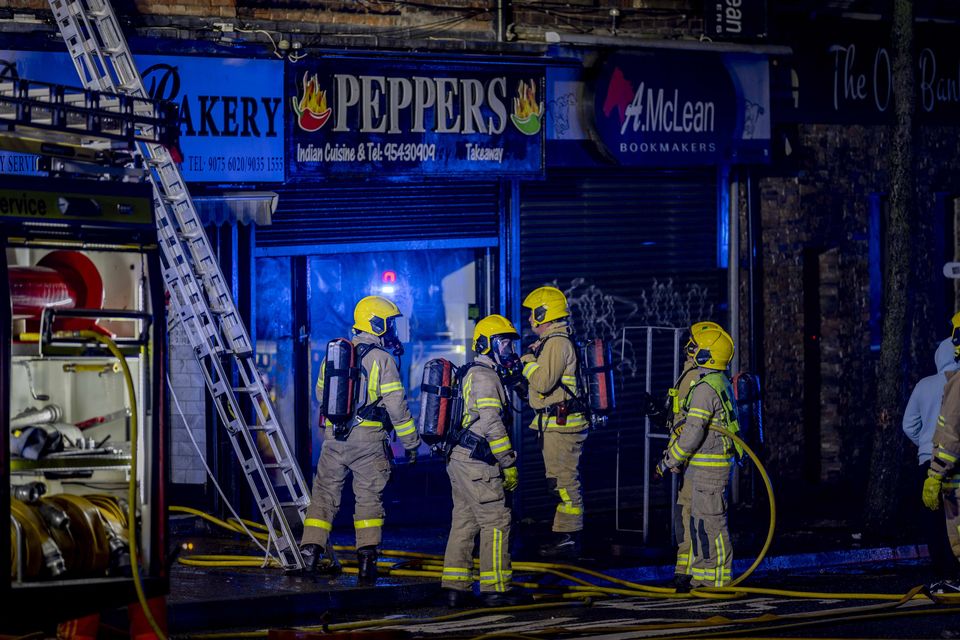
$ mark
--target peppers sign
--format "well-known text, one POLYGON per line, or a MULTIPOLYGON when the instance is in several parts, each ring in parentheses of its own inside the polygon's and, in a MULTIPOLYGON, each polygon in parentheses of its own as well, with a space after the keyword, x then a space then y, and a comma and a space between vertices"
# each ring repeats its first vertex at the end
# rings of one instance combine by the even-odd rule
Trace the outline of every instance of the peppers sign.
POLYGON ((289 66, 286 88, 289 112, 287 164, 290 178, 311 178, 319 175, 374 174, 381 175, 477 173, 512 174, 542 171, 543 70, 527 69, 493 70, 442 67, 432 72, 406 62, 355 60, 324 61, 309 68, 289 66))
MULTIPOLYGON (((148 93, 153 97, 178 103, 180 119, 180 145, 184 158, 181 169, 187 181, 202 182, 283 181, 283 157, 282 62, 267 60, 139 55, 135 57, 148 93)), ((0 51, 0 75, 74 86, 81 84, 68 53, 17 51, 0 51)), ((35 155, 0 153, 0 173, 38 174, 35 155)))

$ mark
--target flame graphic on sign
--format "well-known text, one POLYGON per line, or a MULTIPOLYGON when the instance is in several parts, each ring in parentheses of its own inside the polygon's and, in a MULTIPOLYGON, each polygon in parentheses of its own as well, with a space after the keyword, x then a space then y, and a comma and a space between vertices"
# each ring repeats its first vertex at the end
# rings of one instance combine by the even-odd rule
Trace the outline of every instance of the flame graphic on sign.
POLYGON ((541 128, 541 122, 544 112, 543 102, 537 102, 536 91, 536 81, 531 78, 529 85, 523 81, 518 82, 517 96, 513 100, 513 113, 510 117, 512 122, 520 132, 526 135, 533 135, 539 132, 541 128))
POLYGON ((315 73, 311 78, 306 71, 303 78, 304 90, 302 98, 292 97, 292 103, 293 109, 297 116, 298 126, 303 130, 309 132, 317 131, 325 125, 333 110, 327 106, 326 91, 319 89, 319 83, 315 73))

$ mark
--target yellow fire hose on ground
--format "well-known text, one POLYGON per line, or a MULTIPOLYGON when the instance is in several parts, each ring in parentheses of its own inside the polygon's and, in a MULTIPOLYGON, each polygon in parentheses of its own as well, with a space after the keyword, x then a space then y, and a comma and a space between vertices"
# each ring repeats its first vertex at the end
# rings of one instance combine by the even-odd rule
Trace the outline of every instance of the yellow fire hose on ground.
MULTIPOLYGON (((752 574, 764 559, 772 542, 776 521, 775 498, 769 476, 752 449, 736 435, 720 428, 710 427, 739 444, 755 463, 766 487, 770 508, 769 524, 766 539, 754 562, 727 587, 694 589, 688 594, 678 593, 672 588, 643 585, 577 566, 559 563, 513 562, 514 571, 546 574, 568 581, 574 585, 546 586, 536 583, 515 582, 516 586, 530 589, 559 591, 560 602, 555 601, 510 607, 466 611, 425 619, 399 620, 395 618, 298 628, 304 631, 321 630, 328 632, 355 630, 398 625, 443 622, 482 613, 526 611, 558 606, 585 606, 593 599, 620 595, 647 598, 686 598, 731 599, 754 594, 797 598, 869 600, 883 601, 879 604, 832 611, 776 615, 767 614, 750 619, 732 620, 716 616, 697 623, 686 622, 590 628, 590 633, 687 629, 687 633, 667 638, 685 638, 706 637, 701 634, 691 635, 690 627, 738 626, 736 630, 725 632, 711 631, 709 635, 733 635, 744 632, 743 625, 767 625, 755 631, 811 626, 833 621, 838 622, 928 613, 960 613, 960 607, 887 612, 912 600, 926 600, 939 603, 960 602, 960 598, 932 598, 917 587, 905 594, 859 593, 828 593, 742 587, 738 586, 752 574), (591 577, 615 586, 598 585, 574 574, 591 577)), ((417 552, 385 550, 383 556, 407 560, 401 563, 380 562, 387 575, 398 577, 419 577, 439 579, 442 575, 442 556, 417 552), (401 568, 407 564, 416 568, 401 568)), ((263 564, 260 557, 217 556, 181 557, 180 562, 196 566, 257 566, 263 564)), ((171 510, 196 515, 233 531, 242 532, 242 525, 234 520, 224 521, 199 511, 183 507, 171 507, 171 510)), ((486 634, 477 638, 520 637, 544 638, 559 630, 553 629, 521 634, 499 633, 486 634)), ((205 638, 246 637, 265 637, 266 631, 193 636, 205 638)), ((244 520, 247 526, 260 530, 254 535, 267 539, 266 526, 244 520)), ((358 570, 347 560, 344 572, 354 573, 358 570)), ((352 547, 334 546, 337 551, 352 550, 352 547)))
MULTIPOLYGON (((677 594, 674 588, 649 586, 623 580, 585 568, 567 564, 532 562, 513 562, 513 568, 520 572, 551 573, 557 577, 579 583, 580 587, 606 591, 612 594, 622 595, 629 591, 629 595, 638 595, 632 592, 641 591, 645 596, 724 598, 737 597, 728 593, 715 593, 697 588, 692 595, 677 594), (591 576, 625 588, 623 589, 603 588, 571 575, 570 572, 591 576)), ((745 442, 734 434, 716 427, 709 427, 737 442, 755 462, 766 487, 770 506, 769 526, 764 544, 754 563, 742 574, 730 583, 731 587, 738 585, 753 573, 765 556, 773 539, 775 527, 775 503, 772 485, 768 475, 755 454, 745 442)), ((425 561, 417 572, 407 569, 393 570, 390 575, 442 577, 442 556, 402 551, 384 550, 382 554, 388 557, 406 558, 425 561)), ((263 565, 263 558, 250 556, 196 555, 180 558, 179 562, 192 566, 245 567, 263 565)), ((225 521, 195 509, 171 505, 170 511, 194 515, 219 526, 243 534, 243 524, 259 531, 253 535, 261 540, 268 540, 267 528, 261 524, 245 520, 242 524, 233 519, 225 521)), ((517 587, 540 588, 538 584, 517 583, 517 587)), ((334 546, 337 551, 352 550, 352 547, 334 546)), ((380 563, 385 569, 395 566, 389 563, 380 563)), ((352 567, 346 566, 346 572, 356 571, 352 567)), ((274 559, 270 566, 277 566, 274 559)))

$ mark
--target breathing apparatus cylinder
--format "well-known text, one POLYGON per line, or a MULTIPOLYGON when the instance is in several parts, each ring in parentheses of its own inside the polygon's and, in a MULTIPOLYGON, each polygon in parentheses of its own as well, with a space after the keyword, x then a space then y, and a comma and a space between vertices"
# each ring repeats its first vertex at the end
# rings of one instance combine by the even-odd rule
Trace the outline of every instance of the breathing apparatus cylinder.
POLYGON ((612 359, 609 346, 600 337, 583 342, 579 347, 580 374, 586 401, 589 411, 596 416, 606 416, 615 409, 615 397, 614 392, 612 359))
POLYGON ((442 358, 429 360, 424 366, 421 387, 421 396, 418 426, 421 437, 430 447, 440 444, 456 425, 452 424, 454 404, 457 394, 456 386, 457 382, 456 367, 450 362, 442 358))
POLYGON ((335 425, 344 424, 354 416, 359 388, 359 365, 353 343, 343 338, 338 338, 330 341, 327 345, 324 373, 323 399, 324 415, 335 425))

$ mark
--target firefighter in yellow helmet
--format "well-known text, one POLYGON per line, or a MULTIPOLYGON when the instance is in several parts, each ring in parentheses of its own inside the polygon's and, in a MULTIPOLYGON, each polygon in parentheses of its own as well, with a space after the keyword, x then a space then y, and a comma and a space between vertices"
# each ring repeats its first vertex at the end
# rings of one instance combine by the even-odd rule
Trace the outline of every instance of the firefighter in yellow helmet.
POLYGON ((537 339, 523 358, 523 375, 528 381, 529 392, 528 401, 536 415, 530 427, 538 431, 541 442, 548 488, 559 498, 552 526, 553 539, 539 548, 542 557, 576 558, 580 553, 584 506, 582 497, 579 464, 589 425, 577 400, 581 391, 577 387, 577 356, 571 328, 568 324, 569 310, 566 296, 556 287, 544 286, 532 291, 521 304, 530 311, 528 321, 537 339))
MULTIPOLYGON (((922 498, 924 504, 932 510, 938 510, 943 502, 949 542, 954 555, 960 561, 960 493, 960 470, 957 466, 960 455, 960 371, 947 371, 939 416, 933 438, 933 449, 928 476, 923 485, 922 498)), ((960 580, 945 580, 930 586, 931 592, 957 594, 960 590, 960 580)), ((955 360, 960 361, 960 311, 953 316, 951 340, 954 346, 955 360)))
MULTIPOLYGON (((403 349, 396 332, 396 319, 402 315, 396 304, 381 296, 369 296, 360 300, 355 307, 352 342, 360 362, 360 388, 356 413, 344 432, 336 431, 329 419, 323 418, 324 441, 313 484, 310 504, 307 509, 301 546, 306 573, 325 576, 339 576, 340 569, 329 543, 330 530, 340 505, 342 489, 348 473, 352 473, 352 484, 355 497, 354 522, 359 569, 358 584, 374 585, 377 578, 377 559, 384 517, 382 495, 391 473, 392 454, 387 438, 391 426, 405 448, 408 462, 415 462, 420 439, 408 407, 398 367, 393 356, 401 356, 403 349)), ((324 360, 316 384, 316 397, 322 405, 326 364, 324 360)))
POLYGON ((464 409, 460 432, 455 446, 450 450, 447 471, 451 484, 453 503, 451 526, 444 557, 442 586, 446 591, 448 606, 455 607, 469 604, 472 594, 475 538, 479 535, 479 577, 481 599, 488 607, 520 604, 525 598, 510 587, 512 573, 509 546, 511 511, 506 503, 504 491, 514 491, 518 483, 516 456, 507 431, 510 410, 505 382, 519 371, 520 364, 514 348, 519 342, 518 332, 509 320, 499 315, 490 315, 477 322, 473 336, 474 362, 467 365, 460 382, 464 409))
POLYGON ((700 586, 722 586, 729 583, 732 560, 732 550, 727 528, 727 503, 725 493, 735 456, 743 453, 730 438, 707 428, 714 425, 736 434, 739 430, 733 392, 726 371, 734 353, 734 344, 729 335, 721 329, 708 328, 693 334, 693 360, 697 367, 697 379, 680 405, 683 423, 679 425, 679 434, 671 440, 654 472, 658 478, 669 472, 683 474, 677 509, 682 514, 677 523, 678 565, 674 583, 679 592, 700 586), (684 548, 690 549, 681 571, 681 556, 684 548))
MULTIPOLYGON (((668 450, 681 434, 687 413, 683 407, 689 393, 702 375, 694 358, 697 348, 695 336, 706 330, 721 330, 720 325, 709 321, 701 321, 691 325, 686 343, 683 350, 684 356, 681 373, 668 393, 666 406, 662 409, 654 405, 651 417, 665 421, 665 425, 669 430, 668 450)), ((686 534, 685 523, 689 520, 690 512, 689 491, 679 493, 674 512, 674 528, 678 550, 675 569, 675 582, 683 586, 688 579, 683 577, 690 574, 691 563, 690 548, 690 536, 686 534)))

